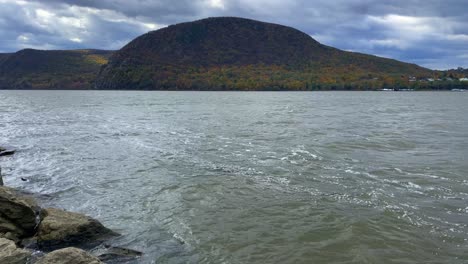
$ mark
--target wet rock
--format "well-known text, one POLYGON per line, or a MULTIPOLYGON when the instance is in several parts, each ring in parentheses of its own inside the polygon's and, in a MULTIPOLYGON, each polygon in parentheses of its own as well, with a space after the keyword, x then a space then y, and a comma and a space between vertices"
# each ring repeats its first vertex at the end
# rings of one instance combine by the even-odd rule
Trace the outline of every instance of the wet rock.
POLYGON ((25 238, 21 240, 18 244, 23 248, 33 250, 38 250, 37 242, 37 238, 35 237, 28 237, 30 238, 25 238))
POLYGON ((18 248, 17 249, 16 243, 12 241, 4 238, 0 238, 0 263, 11 264, 23 264, 27 263, 31 256, 32 255, 30 251, 18 248))
POLYGON ((43 219, 38 227, 37 238, 37 243, 40 248, 49 248, 51 249, 61 247, 65 245, 80 245, 91 244, 101 242, 113 236, 117 236, 118 234, 105 227, 98 221, 83 214, 75 213, 53 208, 48 208, 43 210, 43 219))
POLYGON ((36 202, 30 197, 20 195, 13 189, 2 186, 0 189, 0 236, 16 239, 24 237, 33 236, 37 225, 40 220, 40 209, 36 202))
POLYGON ((7 239, 12 240, 16 243, 19 242, 20 238, 24 236, 24 230, 20 228, 13 223, 8 219, 1 216, 0 217, 0 237, 6 238, 7 239))
POLYGON ((0 157, 2 156, 6 156, 13 155, 15 152, 15 150, 11 149, 4 149, 0 148, 0 157))
POLYGON ((35 264, 102 264, 102 262, 97 258, 78 248, 68 247, 70 248, 65 248, 51 252, 46 255, 38 260, 35 264))
POLYGON ((113 263, 127 263, 133 260, 135 260, 142 256, 142 252, 126 248, 120 247, 116 247, 108 245, 104 245, 96 248, 92 250, 92 254, 97 256, 101 261, 113 263))

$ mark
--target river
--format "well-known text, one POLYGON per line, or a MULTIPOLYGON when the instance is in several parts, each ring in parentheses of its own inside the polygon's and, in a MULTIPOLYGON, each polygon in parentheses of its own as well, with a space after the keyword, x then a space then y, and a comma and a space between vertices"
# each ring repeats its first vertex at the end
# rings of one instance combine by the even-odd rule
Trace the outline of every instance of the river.
POLYGON ((5 184, 42 195, 41 204, 89 214, 123 235, 114 243, 145 252, 139 263, 468 263, 468 93, 446 92, 161 92, 113 91, 0 91, 0 144, 13 146, 19 150, 14 156, 1 159, 5 184))

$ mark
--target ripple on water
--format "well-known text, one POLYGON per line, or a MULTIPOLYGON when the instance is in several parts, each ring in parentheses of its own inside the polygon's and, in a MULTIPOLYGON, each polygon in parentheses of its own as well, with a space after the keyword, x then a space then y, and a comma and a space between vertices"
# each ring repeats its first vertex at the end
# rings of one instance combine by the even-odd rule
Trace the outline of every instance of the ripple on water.
POLYGON ((0 91, 0 141, 20 149, 16 155, 1 160, 5 184, 48 196, 40 198, 45 206, 55 206, 90 214, 124 235, 114 243, 146 252, 140 263, 467 263, 468 257, 466 251, 468 235, 468 183, 466 179, 468 118, 465 110, 468 97, 446 93, 239 93, 51 91, 0 91))

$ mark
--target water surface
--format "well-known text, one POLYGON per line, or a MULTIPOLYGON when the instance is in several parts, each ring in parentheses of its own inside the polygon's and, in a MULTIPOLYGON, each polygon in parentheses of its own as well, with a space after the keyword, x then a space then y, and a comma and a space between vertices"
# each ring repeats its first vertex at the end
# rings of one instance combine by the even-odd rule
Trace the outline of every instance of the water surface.
POLYGON ((42 200, 42 204, 89 214, 124 235, 114 243, 145 252, 139 263, 468 263, 468 93, 440 92, 196 92, 66 91, 0 91, 0 143, 15 146, 19 151, 14 156, 0 159, 6 185, 47 195, 42 200))

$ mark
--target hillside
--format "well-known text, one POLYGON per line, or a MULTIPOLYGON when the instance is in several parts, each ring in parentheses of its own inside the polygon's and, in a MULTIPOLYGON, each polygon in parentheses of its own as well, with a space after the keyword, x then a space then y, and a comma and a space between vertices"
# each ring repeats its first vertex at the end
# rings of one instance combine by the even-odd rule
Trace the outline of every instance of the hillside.
POLYGON ((92 89, 199 90, 372 90, 384 88, 440 89, 468 88, 468 82, 460 82, 458 78, 467 77, 466 70, 434 71, 416 65, 370 55, 344 51, 321 44, 305 33, 290 27, 240 18, 228 17, 219 17, 178 24, 147 33, 135 39, 118 51, 88 50, 55 50, 50 51, 27 49, 8 54, 0 54, 0 89, 92 89))
POLYGON ((90 50, 61 50, 49 51, 28 49, 24 49, 12 54, 0 54, 0 89, 87 89, 91 88, 91 84, 95 79, 100 67, 106 63, 112 51, 90 50))
POLYGON ((10 53, 0 53, 0 64, 5 60, 12 54, 10 53))
POLYGON ((289 27, 240 18, 222 17, 205 19, 193 22, 178 24, 147 33, 137 38, 111 56, 107 65, 103 67, 95 83, 95 89, 167 89, 200 90, 293 90, 316 89, 360 89, 407 85, 409 76, 424 77, 433 75, 433 71, 415 65, 369 55, 342 51, 321 44, 305 33, 289 27))

